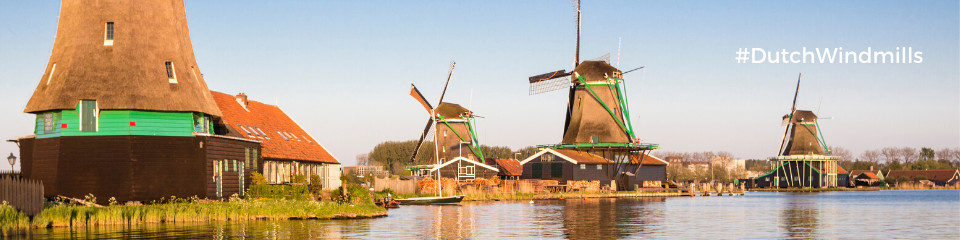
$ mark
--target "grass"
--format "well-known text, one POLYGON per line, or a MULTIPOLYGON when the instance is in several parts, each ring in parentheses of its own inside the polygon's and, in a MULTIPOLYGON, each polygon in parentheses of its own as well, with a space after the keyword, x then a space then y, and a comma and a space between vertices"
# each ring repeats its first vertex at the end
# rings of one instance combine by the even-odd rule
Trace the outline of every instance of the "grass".
POLYGON ((310 219, 366 218, 386 216, 386 210, 367 202, 361 204, 343 205, 332 202, 324 202, 297 200, 273 199, 244 200, 233 199, 228 202, 214 202, 184 201, 144 205, 117 205, 97 207, 58 205, 45 208, 41 214, 31 219, 7 205, 0 205, 0 231, 6 236, 12 232, 33 228, 56 227, 77 227, 128 224, 129 225, 149 223, 171 223, 221 221, 310 219))

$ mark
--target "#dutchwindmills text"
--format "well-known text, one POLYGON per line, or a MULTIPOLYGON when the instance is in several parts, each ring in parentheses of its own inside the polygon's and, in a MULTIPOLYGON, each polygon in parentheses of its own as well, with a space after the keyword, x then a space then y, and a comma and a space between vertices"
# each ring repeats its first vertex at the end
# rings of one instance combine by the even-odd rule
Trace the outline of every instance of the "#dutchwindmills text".
MULTIPOLYGON (((599 164, 592 171, 601 170, 605 176, 594 180, 616 180, 619 190, 630 190, 643 181, 640 169, 648 151, 658 148, 658 145, 641 143, 633 131, 627 98, 624 73, 604 60, 579 61, 580 15, 579 3, 577 3, 577 41, 574 60, 574 67, 573 71, 559 70, 529 77, 530 95, 560 90, 568 90, 566 111, 562 139, 559 144, 540 145, 541 151, 522 162, 524 166, 523 175, 528 178, 567 180, 580 180, 579 171, 589 169, 585 164, 599 164), (575 164, 572 170, 566 170, 563 164, 558 165, 553 163, 554 158, 548 155, 554 155, 575 164)), ((605 181, 603 185, 608 185, 611 181, 605 181)))
POLYGON ((791 111, 782 118, 785 129, 780 144, 777 157, 770 159, 776 162, 777 168, 769 173, 756 178, 768 182, 770 187, 838 187, 838 181, 846 181, 838 178, 838 174, 845 171, 837 165, 838 157, 832 155, 823 138, 818 123, 816 114, 808 110, 797 110, 796 106, 800 83, 799 75, 791 111))

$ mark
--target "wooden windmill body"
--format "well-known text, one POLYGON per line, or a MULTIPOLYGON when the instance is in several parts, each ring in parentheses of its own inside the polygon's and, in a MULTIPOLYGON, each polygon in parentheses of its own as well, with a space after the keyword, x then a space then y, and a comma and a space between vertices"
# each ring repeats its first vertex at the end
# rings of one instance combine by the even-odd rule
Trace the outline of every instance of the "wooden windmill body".
POLYGON ((797 187, 801 188, 820 187, 836 187, 842 185, 841 174, 845 172, 837 163, 839 158, 832 155, 823 138, 818 123, 818 118, 814 112, 807 110, 796 110, 796 102, 799 91, 800 81, 798 76, 797 87, 791 112, 783 117, 783 122, 786 127, 777 157, 771 158, 776 164, 776 169, 772 172, 757 178, 772 179, 772 187, 797 187))

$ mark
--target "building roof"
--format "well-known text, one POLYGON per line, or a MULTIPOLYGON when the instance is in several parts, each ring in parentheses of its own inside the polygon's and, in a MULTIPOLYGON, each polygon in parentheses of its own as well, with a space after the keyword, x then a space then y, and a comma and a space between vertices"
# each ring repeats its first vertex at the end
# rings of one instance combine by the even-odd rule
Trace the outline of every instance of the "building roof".
POLYGON ((642 164, 640 165, 668 165, 669 163, 655 156, 645 153, 641 153, 640 155, 636 155, 631 157, 631 164, 638 164, 638 163, 642 155, 642 164))
MULTIPOLYGON (((817 125, 816 126, 817 117, 812 111, 806 110, 796 110, 791 125, 790 133, 787 144, 782 155, 821 155, 825 153, 820 143, 819 139, 817 125)), ((785 121, 789 121, 789 114, 783 117, 785 121)))
POLYGON ((221 121, 230 129, 228 135, 245 138, 261 140, 262 154, 264 158, 332 163, 339 163, 337 159, 304 130, 281 109, 277 106, 265 104, 260 102, 247 100, 246 108, 241 104, 237 97, 223 93, 211 91, 212 95, 223 114, 221 121))
POLYGON ((851 170, 850 172, 850 176, 853 177, 860 175, 861 173, 868 172, 872 173, 879 178, 879 176, 882 176, 882 172, 879 171, 881 170, 851 170))
POLYGON ((888 178, 896 180, 902 177, 906 177, 912 180, 917 180, 918 177, 922 176, 931 181, 943 182, 947 182, 952 180, 956 180, 957 176, 960 175, 960 170, 956 169, 933 169, 929 170, 890 170, 885 178, 888 178))
POLYGON ((522 172, 522 167, 519 161, 515 159, 491 159, 500 169, 500 175, 511 176, 520 176, 522 172))
POLYGON ((556 149, 552 149, 557 152, 575 161, 579 164, 608 164, 613 162, 600 156, 593 154, 581 151, 574 150, 556 149))
POLYGON ((853 175, 857 177, 858 179, 860 175, 862 175, 869 179, 875 179, 879 180, 879 176, 872 172, 867 171, 865 172, 861 172, 861 173, 857 175, 853 175))
POLYGON ((457 157, 444 163, 439 165, 434 166, 433 168, 429 170, 431 172, 436 171, 451 164, 455 162, 460 161, 471 163, 477 166, 483 167, 491 170, 499 172, 500 170, 496 168, 486 164, 479 162, 463 157, 457 157))
POLYGON ((54 110, 76 109, 80 100, 96 100, 98 109, 114 109, 195 112, 200 112, 215 116, 222 115, 211 95, 195 60, 184 8, 183 0, 143 1, 96 1, 64 0, 61 5, 57 32, 48 64, 35 90, 25 107, 24 112, 33 113, 54 110), (114 21, 113 45, 105 45, 105 24, 114 21), (170 83, 165 62, 171 62, 176 83, 170 83))
POLYGON ((462 119, 461 115, 466 116, 472 115, 471 111, 458 104, 451 103, 445 102, 441 102, 435 110, 436 114, 443 116, 446 119, 462 119))

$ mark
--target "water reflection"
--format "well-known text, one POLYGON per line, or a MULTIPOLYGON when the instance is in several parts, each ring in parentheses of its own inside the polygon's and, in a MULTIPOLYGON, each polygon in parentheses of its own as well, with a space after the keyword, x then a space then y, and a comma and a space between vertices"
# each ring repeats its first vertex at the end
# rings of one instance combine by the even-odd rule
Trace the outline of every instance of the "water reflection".
POLYGON ((752 193, 742 197, 697 197, 550 200, 544 201, 487 202, 445 206, 407 206, 391 210, 387 218, 352 220, 257 221, 180 224, 154 224, 135 226, 114 226, 72 229, 68 228, 38 229, 17 238, 90 239, 298 239, 317 238, 340 239, 491 239, 514 238, 624 239, 651 238, 711 239, 778 238, 876 239, 894 237, 912 239, 960 239, 960 230, 955 226, 960 219, 960 191, 887 191, 883 192, 849 192, 804 194, 782 193, 752 193))
POLYGON ((780 213, 780 218, 782 221, 780 226, 787 235, 792 238, 821 238, 817 235, 819 227, 818 211, 816 207, 816 202, 811 198, 800 196, 785 198, 784 209, 780 213))

